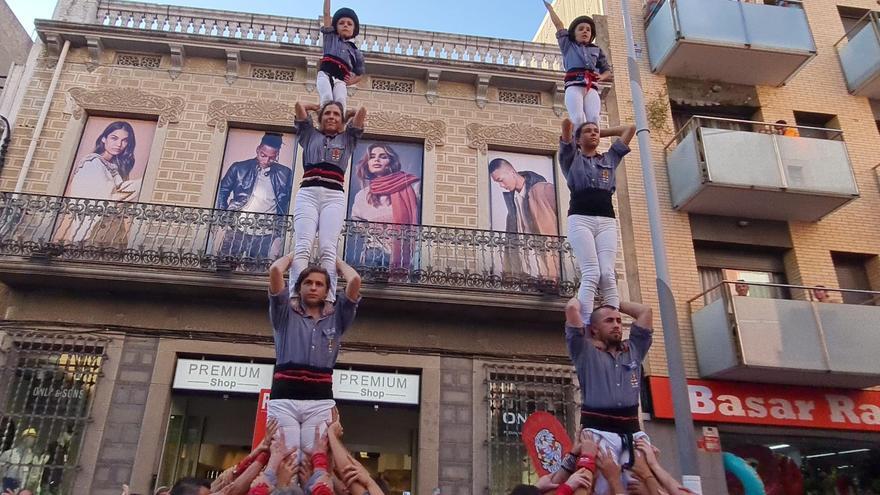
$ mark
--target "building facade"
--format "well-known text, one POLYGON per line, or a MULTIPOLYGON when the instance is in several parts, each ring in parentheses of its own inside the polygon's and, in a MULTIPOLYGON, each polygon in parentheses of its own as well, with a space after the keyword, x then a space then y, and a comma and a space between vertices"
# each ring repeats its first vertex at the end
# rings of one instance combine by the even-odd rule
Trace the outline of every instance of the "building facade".
MULTIPOLYGON (((123 482, 142 493, 187 474, 210 477, 247 453, 274 353, 266 311, 267 266, 292 245, 289 203, 266 213, 232 206, 224 182, 233 166, 251 159, 267 133, 281 138, 275 162, 292 170, 295 196, 302 170, 292 126, 295 101, 317 102, 314 83, 320 52, 317 21, 140 3, 61 1, 52 20, 37 21, 38 38, 19 91, 4 96, 16 117, 6 165, 0 173, 0 275, 2 283, 2 451, 20 447, 26 429, 34 428, 39 459, 23 477, 42 493, 116 493, 123 482), (80 180, 106 149, 103 139, 120 131, 127 139, 128 164, 117 178, 80 180)), ((639 153, 650 152, 655 167, 697 436, 704 493, 727 493, 721 450, 756 459, 774 451, 795 462, 809 486, 847 476, 871 483, 860 467, 877 454, 877 399, 870 390, 880 372, 864 353, 875 347, 875 292, 880 286, 880 228, 872 215, 880 206, 875 147, 878 140, 871 68, 846 65, 867 59, 876 23, 867 1, 840 7, 818 0, 784 6, 703 0, 721 25, 701 25, 690 2, 679 0, 647 13, 632 9, 638 59, 627 65, 619 2, 610 2, 598 20, 598 38, 614 66, 615 83, 604 89, 603 126, 633 121, 628 70, 638 67, 646 95, 653 148, 634 148, 617 178, 621 238, 617 270, 621 294, 658 307, 639 153), (764 36, 734 48, 717 34, 733 18, 749 20, 735 35, 764 36), (862 290, 830 293, 834 305, 815 302, 810 286, 862 290), (740 278, 748 285, 750 298, 727 289, 740 278), (716 62, 730 58, 754 69, 742 72, 716 62), (777 119, 799 129, 799 139, 785 134, 777 119)), ((334 380, 348 443, 372 471, 383 474, 397 493, 501 494, 531 477, 519 434, 526 416, 541 409, 552 412, 571 429, 577 421, 579 390, 562 344, 562 304, 574 293, 578 275, 565 239, 567 192, 555 161, 563 103, 558 49, 552 45, 365 26, 360 37, 370 76, 350 91, 349 102, 369 109, 365 135, 346 176, 349 212, 339 252, 364 275, 365 286, 356 326, 345 338, 334 380), (418 208, 407 225, 387 224, 358 197, 369 185, 355 174, 372 145, 393 150, 403 171, 416 177, 418 208), (504 161, 518 174, 553 184, 556 222, 533 226, 501 184, 504 161)), ((645 428, 664 452, 675 452, 662 328, 658 325, 654 346, 646 363, 645 428)), ((677 473, 673 454, 662 459, 677 473)))
MULTIPOLYGON (((653 146, 629 156, 618 200, 629 205, 632 218, 623 241, 631 295, 655 306, 658 300, 640 160, 648 152, 655 169, 671 279, 699 447, 704 493, 723 493, 722 450, 753 461, 769 490, 784 483, 794 493, 866 493, 876 489, 877 425, 878 397, 868 389, 878 384, 875 362, 863 349, 872 348, 877 324, 876 292, 880 287, 880 226, 874 217, 880 206, 878 183, 876 62, 878 45, 876 3, 865 1, 743 2, 739 1, 629 2, 637 58, 626 65, 621 1, 606 3, 610 50, 616 59, 614 90, 622 122, 633 118, 630 70, 639 70, 653 146), (828 302, 811 289, 817 285, 854 291, 828 291, 828 302), (745 282, 737 292, 735 281, 745 282)), ((650 400, 642 402, 653 420, 645 425, 658 442, 672 439, 671 407, 661 333, 648 363, 650 400)))
MULTIPOLYGON (((267 267, 293 246, 289 203, 267 213, 233 206, 225 183, 232 167, 252 159, 267 133, 280 138, 275 164, 293 171, 294 196, 303 171, 293 132, 295 101, 316 102, 315 74, 321 54, 317 20, 287 18, 149 4, 69 2, 60 4, 53 20, 40 20, 31 78, 12 99, 20 102, 0 187, 3 193, 3 371, 6 381, 2 451, 22 447, 26 430, 35 428, 38 459, 22 482, 45 493, 116 493, 123 481, 141 493, 185 475, 210 477, 247 453, 274 354, 266 309, 267 267), (110 177, 83 179, 114 137, 127 140, 117 153, 131 156, 110 177), (45 408, 63 411, 45 418, 45 408)), ((535 410, 553 411, 573 429, 579 395, 561 337, 562 305, 574 292, 578 276, 564 238, 567 191, 554 161, 563 109, 555 46, 366 26, 361 37, 369 77, 350 91, 349 102, 369 109, 365 134, 347 174, 349 216, 339 253, 362 273, 366 285, 355 328, 344 339, 335 385, 349 445, 372 471, 383 475, 397 493, 501 493, 530 476, 519 434, 524 419, 535 410), (402 171, 415 176, 418 207, 407 226, 378 223, 358 196, 367 186, 356 174, 370 145, 394 151, 402 171), (538 224, 518 207, 489 170, 502 161, 515 173, 552 186, 557 206, 538 224)), ((615 121, 613 105, 603 116, 605 126, 615 121)), ((625 268, 621 258, 618 270, 625 291, 625 268)))

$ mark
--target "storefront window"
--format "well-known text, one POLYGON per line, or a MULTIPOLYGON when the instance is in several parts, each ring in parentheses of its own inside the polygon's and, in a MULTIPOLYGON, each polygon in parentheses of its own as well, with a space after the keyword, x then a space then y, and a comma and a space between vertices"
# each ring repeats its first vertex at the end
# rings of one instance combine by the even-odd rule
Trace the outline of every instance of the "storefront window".
POLYGON ((570 433, 574 431, 577 421, 576 387, 571 370, 524 368, 490 368, 488 374, 489 420, 489 448, 490 494, 508 494, 512 487, 522 483, 531 484, 537 481, 537 474, 532 466, 521 438, 522 427, 529 415, 537 411, 545 411, 554 415, 570 433))
MULTIPOLYGON (((867 441, 827 437, 745 435, 721 431, 721 441, 723 450, 742 458, 757 471, 768 493, 777 493, 813 495, 838 494, 856 495, 880 493, 880 443, 867 441)), ((743 494, 743 485, 734 474, 728 473, 727 479, 729 494, 734 495, 743 494)))
POLYGON ((72 493, 76 465, 85 426, 88 420, 96 383, 103 363, 106 341, 84 337, 71 337, 33 332, 7 333, 4 340, 5 358, 0 366, 0 470, 2 474, 2 491, 26 488, 41 495, 50 494, 72 493))

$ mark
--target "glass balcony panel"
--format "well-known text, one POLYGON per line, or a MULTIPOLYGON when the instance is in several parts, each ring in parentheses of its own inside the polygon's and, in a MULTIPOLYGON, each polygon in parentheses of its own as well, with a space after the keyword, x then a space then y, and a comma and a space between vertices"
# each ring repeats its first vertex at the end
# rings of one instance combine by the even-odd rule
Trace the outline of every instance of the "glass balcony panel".
MULTIPOLYGON (((876 93, 866 93, 862 90, 864 86, 880 74, 880 37, 878 37, 878 29, 880 29, 880 21, 875 20, 868 23, 857 33, 843 44, 838 44, 838 52, 842 67, 849 89, 857 94, 870 97, 880 98, 880 90, 876 93)), ((840 43, 844 43, 842 39, 840 43)))
POLYGON ((742 131, 701 127, 700 129, 710 181, 715 183, 756 187, 781 187, 783 183, 779 171, 772 135, 742 131))
POLYGON ((748 33, 748 39, 752 48, 763 48, 797 50, 814 50, 814 43, 808 24, 805 11, 801 8, 772 6, 760 4, 742 3, 743 13, 748 33), (782 26, 799 28, 789 29, 781 28, 782 26))
POLYGON ((687 40, 697 40, 723 44, 743 44, 747 43, 746 27, 743 21, 739 2, 727 0, 675 0, 682 36, 687 40))
POLYGON ((849 194, 857 194, 857 190, 853 176, 845 142, 832 140, 801 137, 776 136, 777 141, 788 188, 807 191, 818 191, 830 193, 849 194))
POLYGON ((677 36, 671 2, 665 1, 656 12, 646 29, 646 33, 649 40, 649 57, 652 67, 658 67, 674 48, 677 40, 677 36))
POLYGON ((652 70, 670 76, 694 79, 713 80, 737 84, 781 86, 816 54, 816 46, 804 10, 796 5, 784 7, 728 0, 666 0, 649 20, 646 28, 647 42, 652 70))

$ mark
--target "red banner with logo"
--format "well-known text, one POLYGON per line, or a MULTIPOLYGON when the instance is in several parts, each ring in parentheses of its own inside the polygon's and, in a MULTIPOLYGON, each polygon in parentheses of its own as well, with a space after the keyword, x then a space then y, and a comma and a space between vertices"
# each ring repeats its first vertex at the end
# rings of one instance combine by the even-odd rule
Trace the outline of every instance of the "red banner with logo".
MULTIPOLYGON (((818 388, 735 382, 688 380, 690 407, 695 421, 765 425, 826 429, 880 432, 880 391, 818 388)), ((673 407, 671 397, 669 379, 664 377, 650 377, 649 381, 655 418, 673 419, 673 407)))
POLYGON ((271 390, 269 389, 262 389, 259 394, 259 398, 258 407, 256 413, 252 443, 252 450, 256 449, 257 446, 262 440, 265 435, 267 419, 267 407, 271 390))

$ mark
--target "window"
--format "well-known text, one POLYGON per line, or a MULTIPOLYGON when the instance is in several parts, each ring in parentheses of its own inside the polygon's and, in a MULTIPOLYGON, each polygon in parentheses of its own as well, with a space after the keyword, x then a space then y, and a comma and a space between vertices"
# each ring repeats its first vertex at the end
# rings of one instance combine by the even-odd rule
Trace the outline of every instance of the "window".
MULTIPOLYGON (((839 288, 844 289, 864 290, 868 291, 872 290, 866 265, 872 256, 847 253, 832 253, 832 259, 835 269, 839 288)), ((844 292, 842 294, 844 304, 869 304, 876 301, 876 297, 873 297, 869 294, 850 293, 844 292)))
POLYGON ((804 126, 810 128, 799 128, 800 137, 809 137, 821 139, 833 139, 837 136, 839 136, 839 132, 827 132, 820 129, 831 129, 836 131, 839 127, 838 119, 835 115, 819 113, 794 111, 795 121, 798 126, 804 126))
MULTIPOLYGON (((712 291, 705 294, 704 300, 707 304, 723 296, 720 290, 729 290, 733 294, 734 289, 733 285, 724 288, 718 287, 722 280, 734 281, 739 280, 754 284, 787 284, 787 279, 784 270, 782 251, 764 248, 729 245, 713 245, 701 242, 695 242, 695 253, 703 291, 712 291)), ((741 296, 788 299, 790 294, 787 288, 758 285, 747 285, 747 291, 741 296)))
POLYGON ((861 9, 852 7, 838 6, 838 9, 842 24, 847 37, 850 40, 859 32, 861 28, 869 24, 868 20, 865 16, 870 12, 866 9, 861 9))
POLYGON ((688 122, 693 117, 698 115, 709 117, 713 117, 720 120, 705 119, 701 122, 701 126, 706 127, 732 130, 753 131, 753 126, 749 123, 736 121, 748 121, 752 119, 756 109, 752 108, 736 107, 710 107, 683 105, 672 102, 671 106, 673 119, 676 131, 681 130, 688 122))
POLYGON ((11 483, 36 493, 71 493, 85 428, 90 419, 90 411, 104 358, 105 340, 85 337, 74 337, 27 331, 12 331, 7 334, 8 344, 3 346, 5 359, 0 369, 0 409, 3 413, 0 422, 0 451, 8 468, 5 473, 4 485, 11 483))
POLYGON ((504 366, 488 368, 489 447, 490 495, 506 495, 514 485, 523 483, 530 484, 538 480, 521 438, 522 427, 529 415, 537 411, 545 411, 554 415, 570 433, 579 421, 577 397, 577 389, 572 369, 504 366))

